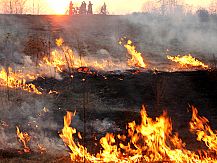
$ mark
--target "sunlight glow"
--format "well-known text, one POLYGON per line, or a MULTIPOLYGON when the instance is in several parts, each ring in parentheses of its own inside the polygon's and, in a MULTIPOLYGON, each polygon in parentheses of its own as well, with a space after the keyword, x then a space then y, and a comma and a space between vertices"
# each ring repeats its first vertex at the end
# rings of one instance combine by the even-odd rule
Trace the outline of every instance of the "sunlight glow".
POLYGON ((59 15, 65 14, 67 11, 69 3, 69 0, 47 0, 47 2, 51 11, 52 11, 52 13, 59 15))
MULTIPOLYGON (((115 0, 117 1, 109 0, 91 0, 91 1, 93 4, 93 9, 95 13, 98 13, 100 9, 104 2, 107 4, 110 14, 123 14, 142 11, 144 5, 148 0, 132 0, 134 1, 126 0, 115 0)), ((64 14, 67 12, 70 1, 70 0, 44 0, 44 2, 46 1, 46 3, 47 13, 52 14, 64 14)), ((182 2, 189 5, 193 8, 197 8, 195 9, 202 8, 208 8, 211 3, 212 0, 178 0, 178 2, 182 2)), ((73 4, 78 8, 83 0, 72 0, 73 4)), ((89 0, 84 1, 88 4, 89 0)), ((154 0, 150 0, 154 2, 156 1, 154 0)))

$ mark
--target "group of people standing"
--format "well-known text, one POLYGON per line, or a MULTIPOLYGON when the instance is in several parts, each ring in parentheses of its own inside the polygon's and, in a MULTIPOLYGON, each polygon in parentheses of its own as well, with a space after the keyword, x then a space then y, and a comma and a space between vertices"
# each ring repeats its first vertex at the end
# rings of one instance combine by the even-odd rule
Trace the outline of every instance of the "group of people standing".
POLYGON ((79 14, 84 15, 89 14, 93 14, 93 8, 92 10, 93 6, 92 8, 93 5, 90 0, 87 8, 87 5, 85 1, 83 1, 80 7, 74 7, 74 3, 73 5, 72 1, 70 1, 69 10, 69 15, 74 15, 79 14))
MULTIPOLYGON (((73 5, 72 1, 70 1, 69 8, 69 15, 92 15, 93 13, 93 5, 91 1, 90 0, 88 6, 85 1, 83 1, 80 7, 74 7, 74 3, 73 5)), ((106 15, 107 13, 106 5, 104 2, 104 4, 101 8, 100 14, 106 15)))

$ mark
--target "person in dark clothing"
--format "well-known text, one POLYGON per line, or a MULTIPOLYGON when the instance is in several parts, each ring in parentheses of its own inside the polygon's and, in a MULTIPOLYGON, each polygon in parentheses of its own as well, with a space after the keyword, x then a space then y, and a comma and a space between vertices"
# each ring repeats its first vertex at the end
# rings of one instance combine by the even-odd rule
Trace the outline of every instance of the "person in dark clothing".
POLYGON ((83 1, 80 8, 79 13, 80 14, 86 14, 87 12, 86 7, 86 3, 87 2, 83 1))
POLYGON ((107 13, 107 7, 105 3, 104 4, 101 8, 101 14, 106 15, 107 13))
POLYGON ((87 6, 85 1, 83 1, 83 10, 82 14, 86 14, 87 12, 86 8, 87 6))
POLYGON ((93 14, 93 12, 92 8, 93 4, 92 5, 91 1, 89 1, 88 8, 87 14, 88 13, 89 14, 93 14))

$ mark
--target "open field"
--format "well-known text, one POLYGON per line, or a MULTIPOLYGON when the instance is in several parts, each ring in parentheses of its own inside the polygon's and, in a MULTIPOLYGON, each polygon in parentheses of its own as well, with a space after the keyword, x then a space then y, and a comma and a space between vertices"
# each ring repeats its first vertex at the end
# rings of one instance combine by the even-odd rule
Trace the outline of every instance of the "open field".
POLYGON ((46 69, 41 76, 27 82, 33 84, 41 91, 42 95, 27 92, 20 89, 14 89, 1 85, 0 93, 0 162, 51 162, 55 163, 70 162, 68 154, 69 149, 64 144, 59 135, 63 126, 63 118, 67 111, 77 112, 71 124, 81 133, 83 139, 79 140, 76 136, 76 140, 85 145, 92 154, 99 152, 101 148, 98 140, 107 133, 127 134, 126 125, 131 121, 141 122, 140 113, 141 105, 145 106, 149 116, 153 118, 162 114, 166 109, 173 125, 173 133, 178 132, 180 137, 186 144, 186 148, 194 152, 200 149, 208 150, 204 143, 196 141, 196 136, 189 132, 189 124, 192 112, 189 105, 195 106, 198 110, 200 115, 208 119, 213 130, 217 130, 217 78, 216 65, 217 49, 216 45, 217 39, 217 16, 211 16, 205 21, 196 16, 191 15, 179 18, 148 15, 106 16, 95 15, 91 16, 52 16, 10 15, 0 15, 0 63, 2 67, 10 66, 17 70, 22 66, 26 72, 36 72, 40 67, 35 64, 34 56, 30 55, 35 67, 26 67, 25 48, 30 37, 42 38, 49 46, 48 51, 60 48, 55 46, 55 39, 62 37, 65 44, 87 61, 96 60, 100 62, 104 59, 121 65, 127 62, 128 58, 126 49, 118 43, 123 36, 131 39, 149 67, 144 69, 120 66, 120 70, 114 70, 108 65, 108 71, 82 67, 82 71, 78 68, 67 68, 53 76, 50 69, 46 69), (172 62, 167 59, 166 55, 184 55, 189 53, 210 66, 211 69, 178 69, 172 62), (29 144, 31 152, 20 154, 22 146, 17 139, 16 126, 20 127, 22 131, 28 132, 31 137, 29 144), (38 148, 39 143, 46 148, 46 152, 41 152, 38 148))

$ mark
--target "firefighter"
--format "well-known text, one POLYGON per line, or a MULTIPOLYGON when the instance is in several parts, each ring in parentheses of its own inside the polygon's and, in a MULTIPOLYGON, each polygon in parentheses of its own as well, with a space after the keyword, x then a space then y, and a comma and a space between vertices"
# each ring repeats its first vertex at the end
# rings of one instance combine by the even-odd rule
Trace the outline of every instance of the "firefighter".
POLYGON ((89 1, 87 14, 93 14, 93 12, 92 8, 93 4, 92 5, 91 1, 89 1))

